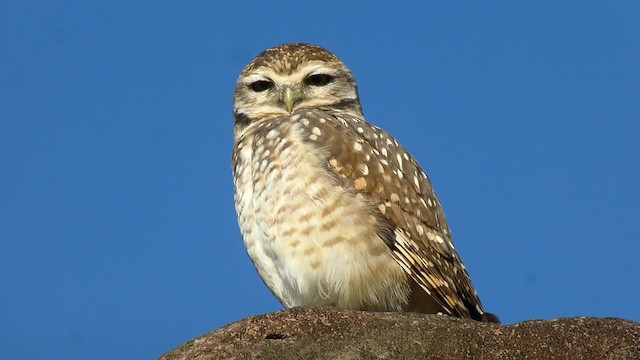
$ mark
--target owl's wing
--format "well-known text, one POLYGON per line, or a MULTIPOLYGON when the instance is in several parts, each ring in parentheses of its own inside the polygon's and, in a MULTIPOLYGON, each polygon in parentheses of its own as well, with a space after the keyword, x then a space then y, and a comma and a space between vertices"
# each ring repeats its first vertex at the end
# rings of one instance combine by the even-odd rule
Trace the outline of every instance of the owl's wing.
POLYGON ((361 117, 314 110, 305 114, 305 120, 300 128, 304 133, 302 138, 316 143, 327 159, 326 165, 329 172, 335 174, 336 181, 340 182, 371 201, 372 209, 380 219, 382 239, 392 251, 396 260, 417 284, 451 315, 474 318, 480 320, 484 311, 468 274, 453 245, 450 231, 440 203, 427 176, 411 155, 392 137, 381 129, 365 122, 361 117))

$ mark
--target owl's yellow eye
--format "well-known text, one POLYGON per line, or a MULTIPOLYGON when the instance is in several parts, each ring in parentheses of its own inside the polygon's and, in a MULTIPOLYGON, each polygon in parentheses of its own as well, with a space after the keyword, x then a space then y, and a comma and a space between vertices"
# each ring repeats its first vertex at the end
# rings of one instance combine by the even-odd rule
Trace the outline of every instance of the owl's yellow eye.
POLYGON ((255 92, 262 92, 267 90, 273 87, 273 82, 265 80, 259 80, 254 82, 253 82, 248 86, 255 92))
POLYGON ((317 74, 309 76, 305 79, 305 83, 308 85, 315 86, 324 86, 332 82, 334 78, 330 75, 326 74, 317 74))

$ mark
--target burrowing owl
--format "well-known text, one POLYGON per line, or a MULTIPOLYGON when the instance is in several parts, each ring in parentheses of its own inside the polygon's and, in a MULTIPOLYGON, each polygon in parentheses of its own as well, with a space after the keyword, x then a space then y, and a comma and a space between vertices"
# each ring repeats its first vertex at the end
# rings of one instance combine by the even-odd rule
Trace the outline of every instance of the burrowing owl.
POLYGON ((360 105, 355 78, 347 67, 332 53, 320 47, 308 44, 286 44, 266 50, 255 58, 243 71, 237 83, 234 106, 235 136, 233 163, 236 208, 243 237, 248 253, 261 277, 272 292, 285 307, 330 305, 343 308, 379 311, 410 311, 428 313, 441 313, 487 321, 497 321, 496 317, 484 311, 470 278, 453 245, 451 233, 439 201, 426 174, 412 156, 391 136, 383 130, 366 122, 360 105))

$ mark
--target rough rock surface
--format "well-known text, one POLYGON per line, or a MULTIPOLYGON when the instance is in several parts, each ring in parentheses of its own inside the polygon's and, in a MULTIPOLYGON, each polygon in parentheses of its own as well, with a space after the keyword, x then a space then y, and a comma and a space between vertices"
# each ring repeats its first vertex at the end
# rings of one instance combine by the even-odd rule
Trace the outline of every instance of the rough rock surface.
POLYGON ((508 326, 483 323, 444 316, 407 313, 380 313, 351 311, 332 308, 297 308, 264 315, 247 318, 185 343, 161 357, 162 360, 193 359, 201 360, 208 359, 640 359, 640 324, 625 320, 609 318, 570 318, 547 321, 528 321, 508 326))

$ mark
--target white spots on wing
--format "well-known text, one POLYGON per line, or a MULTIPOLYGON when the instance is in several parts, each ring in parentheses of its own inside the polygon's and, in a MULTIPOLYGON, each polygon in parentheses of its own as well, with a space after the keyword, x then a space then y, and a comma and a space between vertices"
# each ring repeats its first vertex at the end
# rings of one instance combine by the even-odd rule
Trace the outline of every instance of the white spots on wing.
POLYGON ((451 249, 455 249, 454 245, 452 241, 448 240, 447 243, 451 249))
POLYGON ((311 128, 311 134, 307 137, 311 140, 314 141, 318 140, 318 137, 323 134, 322 133, 321 131, 318 127, 315 127, 311 128))
POLYGON ((361 190, 365 188, 366 188, 367 184, 365 179, 362 177, 360 177, 354 180, 354 185, 357 190, 361 190))
POLYGON ((265 159, 263 159, 260 164, 259 169, 262 173, 263 172, 266 170, 268 163, 269 162, 265 159))
POLYGON ((428 197, 427 202, 427 203, 429 207, 433 207, 434 205, 430 197, 429 199, 428 197))
POLYGON ((433 241, 435 241, 435 233, 432 231, 428 231, 426 234, 428 240, 433 241))
POLYGON ((393 145, 393 143, 388 137, 386 140, 386 144, 389 145, 393 145))
POLYGON ((320 123, 324 124, 326 121, 326 119, 325 118, 321 118, 319 119, 320 123))
POLYGON ((271 129, 266 135, 265 137, 270 140, 278 136, 279 135, 279 131, 275 129, 271 129))
POLYGON ((396 193, 392 193, 390 196, 390 201, 393 202, 398 203, 400 200, 400 198, 398 194, 396 193))
POLYGON ((422 225, 418 224, 416 226, 416 231, 417 231, 419 235, 423 235, 424 233, 424 229, 422 225))
POLYGON ((355 142, 353 146, 354 151, 362 151, 363 148, 361 143, 357 142, 355 142))
POLYGON ((364 131, 362 127, 357 127, 357 132, 361 134, 365 133, 364 132, 364 131))
POLYGON ((419 201, 426 209, 427 207, 427 206, 423 198, 420 198, 419 201))
POLYGON ((386 166, 390 165, 389 164, 387 160, 383 159, 382 160, 381 158, 380 163, 386 166))
POLYGON ((386 206, 383 204, 379 204, 378 207, 379 211, 384 215, 386 211, 386 206))
POLYGON ((382 149, 380 150, 383 156, 387 157, 388 155, 387 149, 386 147, 382 147, 384 148, 380 148, 382 149))
POLYGON ((306 118, 302 120, 302 122, 305 126, 309 126, 310 122, 307 118, 306 118))
POLYGON ((396 154, 396 158, 399 166, 399 169, 402 170, 403 168, 403 162, 402 158, 400 154, 396 154))
POLYGON ((295 121, 300 120, 298 119, 302 116, 299 114, 293 114, 295 115, 291 115, 290 119, 293 121, 295 121))
POLYGON ((408 161, 409 159, 408 155, 405 151, 405 153, 403 153, 403 158, 408 161))
POLYGON ((419 191, 420 189, 420 182, 418 178, 418 176, 414 176, 413 179, 414 180, 414 184, 419 191))
POLYGON ((437 243, 444 244, 444 240, 439 234, 435 234, 434 239, 437 243))
POLYGON ((365 164, 361 164, 359 167, 360 172, 365 176, 369 174, 369 169, 367 165, 365 164))
MULTIPOLYGON (((262 137, 257 137, 254 141, 254 145, 256 148, 260 148, 264 146, 264 138, 262 137)), ((272 133, 272 137, 275 138, 278 134, 277 130, 276 132, 272 133)))

